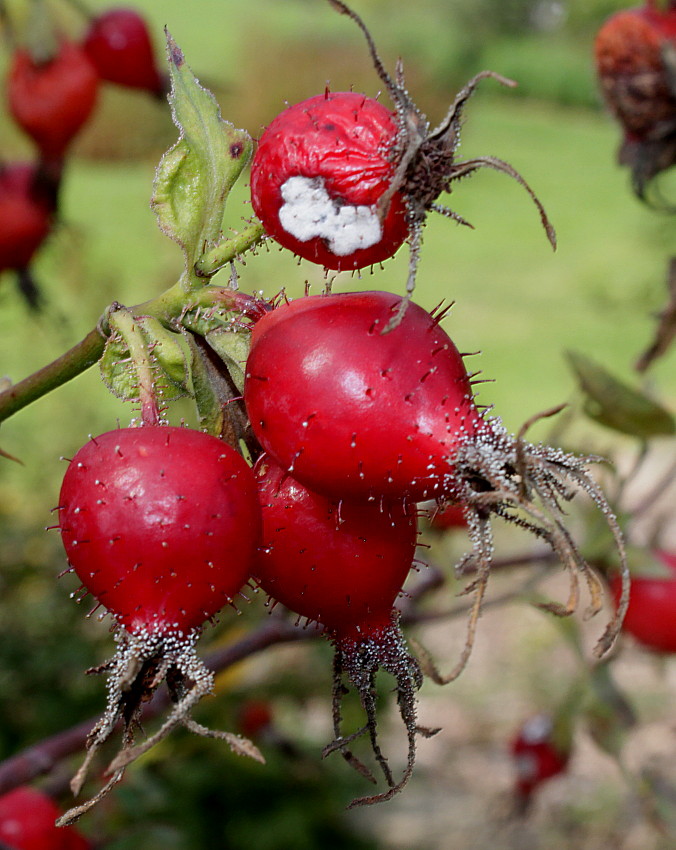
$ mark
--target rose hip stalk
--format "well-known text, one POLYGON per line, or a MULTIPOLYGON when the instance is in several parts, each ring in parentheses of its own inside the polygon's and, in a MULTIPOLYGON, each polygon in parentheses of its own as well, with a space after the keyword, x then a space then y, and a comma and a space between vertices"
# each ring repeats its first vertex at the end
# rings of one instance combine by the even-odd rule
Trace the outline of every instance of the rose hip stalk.
POLYGON ((415 553, 417 530, 415 506, 406 507, 403 501, 359 503, 346 499, 331 499, 308 490, 264 454, 255 466, 263 520, 263 539, 253 574, 265 592, 297 614, 322 625, 335 646, 333 700, 334 742, 325 749, 324 755, 338 749, 349 762, 371 781, 376 781, 368 769, 350 752, 349 745, 362 734, 368 733, 375 756, 390 787, 386 793, 353 801, 352 806, 388 800, 406 784, 414 765, 417 733, 432 734, 417 726, 415 693, 422 683, 421 669, 408 651, 398 625, 398 614, 393 605, 411 568, 415 553), (395 678, 399 710, 407 730, 409 746, 408 765, 400 782, 396 782, 379 745, 376 726, 375 675, 381 667, 395 678), (343 675, 357 690, 367 718, 366 725, 352 735, 342 735, 341 702, 345 692, 343 675))
POLYGON ((394 80, 384 68, 370 34, 360 17, 339 0, 328 0, 341 13, 347 15, 360 27, 367 41, 373 64, 396 109, 392 113, 375 100, 352 92, 325 93, 288 108, 273 121, 261 137, 251 168, 252 207, 268 231, 278 242, 301 256, 335 270, 359 269, 391 257, 406 238, 411 249, 407 294, 413 292, 422 230, 428 211, 435 210, 463 224, 468 224, 461 216, 436 203, 440 193, 451 191, 451 183, 483 167, 495 168, 515 178, 529 193, 539 211, 550 242, 555 246, 555 234, 539 201, 520 175, 508 164, 491 156, 456 162, 456 155, 463 107, 482 78, 493 77, 508 85, 514 84, 491 72, 478 73, 458 94, 445 119, 434 129, 410 98, 399 66, 394 80))
POLYGON ((91 594, 116 619, 118 649, 114 658, 99 669, 108 671, 108 704, 104 715, 89 735, 87 756, 71 785, 78 794, 94 755, 112 733, 119 719, 123 721, 123 747, 108 769, 109 782, 92 800, 69 811, 60 823, 72 823, 121 779, 126 765, 168 734, 179 722, 197 733, 225 739, 236 751, 260 758, 256 748, 236 736, 206 729, 190 719, 190 710, 213 686, 213 677, 196 656, 194 647, 204 622, 212 619, 224 605, 230 604, 248 578, 259 539, 260 513, 252 471, 240 455, 217 438, 190 429, 160 425, 147 425, 107 432, 90 440, 71 460, 59 496, 59 526, 69 563, 82 582, 82 590, 91 594), (138 747, 132 744, 142 706, 165 679, 175 706, 161 728, 138 747))
MULTIPOLYGON (((401 316, 401 297, 384 291, 304 297, 280 306, 255 323, 246 371, 244 396, 253 431, 266 452, 299 481, 330 498, 404 499, 412 503, 428 498, 463 503, 473 550, 460 567, 476 570, 477 578, 469 587, 476 592, 468 643, 457 672, 467 659, 490 568, 492 549, 490 518, 494 514, 547 540, 571 574, 571 594, 567 606, 549 606, 557 613, 570 614, 578 602, 578 576, 584 576, 591 590, 594 612, 601 608, 601 585, 576 548, 564 524, 561 503, 572 499, 576 489, 583 488, 603 511, 623 554, 618 525, 602 493, 586 470, 592 458, 576 457, 552 446, 530 444, 507 433, 498 417, 487 417, 474 401, 471 378, 454 343, 439 325, 444 312, 432 316, 413 302, 392 330, 392 316, 401 316)), ((627 585, 625 569, 621 607, 600 642, 599 651, 606 650, 615 637, 626 605, 627 585)))

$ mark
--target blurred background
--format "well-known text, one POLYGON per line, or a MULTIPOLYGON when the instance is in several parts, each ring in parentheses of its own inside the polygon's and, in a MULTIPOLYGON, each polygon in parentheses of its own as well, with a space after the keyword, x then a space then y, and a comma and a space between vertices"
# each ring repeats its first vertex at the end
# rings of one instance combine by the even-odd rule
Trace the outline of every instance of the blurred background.
MULTIPOLYGON (((437 737, 420 743, 419 766, 406 792, 379 808, 344 812, 349 799, 368 790, 340 759, 320 760, 321 747, 330 739, 330 648, 319 642, 276 648, 219 676, 217 697, 204 703, 197 718, 221 729, 247 724, 241 706, 266 707, 255 731, 269 765, 248 764, 215 743, 176 733, 129 771, 126 782, 81 824, 84 832, 110 850, 344 848, 394 850, 558 848, 645 850, 674 846, 664 819, 650 816, 625 771, 649 761, 665 772, 667 806, 674 783, 676 671, 670 658, 654 658, 630 642, 615 665, 615 676, 631 695, 642 722, 625 745, 622 767, 584 726, 579 729, 569 771, 543 789, 526 817, 513 816, 514 767, 508 743, 524 717, 556 710, 581 670, 577 646, 560 625, 515 594, 508 604, 485 611, 471 665, 457 682, 443 689, 426 683, 421 694, 421 723, 444 728, 437 737)), ((428 220, 415 298, 426 307, 455 301, 445 327, 462 352, 482 352, 471 363, 492 381, 480 386, 479 401, 494 407, 511 431, 542 409, 575 399, 575 382, 563 353, 570 349, 589 355, 631 382, 633 362, 651 341, 655 313, 664 305, 667 263, 673 248, 673 217, 650 209, 631 196, 628 176, 615 162, 620 133, 601 105, 592 62, 593 36, 605 17, 626 5, 616 0, 354 0, 390 70, 401 55, 410 93, 434 124, 442 119, 457 90, 474 74, 487 68, 518 81, 515 90, 486 79, 466 108, 460 158, 492 154, 514 165, 542 200, 558 233, 559 248, 551 252, 535 208, 518 183, 487 169, 456 185, 446 203, 475 226, 474 231, 437 216, 428 220)), ((84 619, 88 607, 69 600, 73 578, 55 579, 65 564, 56 532, 48 532, 65 463, 89 435, 129 422, 131 411, 107 393, 94 369, 2 424, 0 446, 24 463, 1 462, 0 483, 0 759, 97 713, 104 707, 103 682, 82 672, 113 652, 108 623, 84 619)), ((108 85, 67 163, 59 224, 33 265, 46 302, 41 314, 29 313, 9 274, 0 275, 0 374, 16 382, 83 338, 112 300, 131 306, 159 294, 181 274, 181 253, 157 228, 149 205, 155 166, 177 135, 166 102, 108 85)), ((167 26, 196 75, 217 96, 224 117, 255 137, 284 106, 324 90, 357 89, 375 97, 380 87, 358 28, 321 0, 255 0, 244 8, 233 0, 136 0, 134 5, 148 18, 158 52, 167 26)), ((241 289, 266 293, 322 291, 322 271, 269 245, 238 265, 241 289)), ((636 444, 590 424, 574 424, 568 444, 630 463, 636 444)), ((376 272, 337 276, 333 289, 403 289, 408 259, 403 251, 376 272)), ((462 618, 416 631, 448 668, 465 640, 462 618)), ((225 646, 261 619, 264 600, 255 600, 239 618, 227 614, 205 637, 204 646, 225 646)), ((674 355, 663 358, 650 372, 649 388, 669 408, 676 403, 674 355)), ((463 531, 430 536, 431 557, 448 571, 467 543, 463 531)), ((30 158, 31 148, 0 106, 0 158, 30 158)), ((225 225, 235 229, 251 214, 245 178, 231 195, 225 225)), ((395 721, 385 740, 395 766, 406 745, 395 721)), ((600 634, 602 622, 577 623, 586 652, 600 634)), ((522 552, 529 540, 499 535, 499 555, 522 552)), ((493 596, 513 592, 520 573, 495 576, 493 596)), ((673 447, 664 439, 646 476, 657 475, 673 447)), ((60 791, 77 762, 70 761, 49 780, 60 791)), ((554 577, 551 592, 560 599, 567 589, 554 577)), ((86 0, 92 12, 108 8, 109 2, 86 0)), ((545 436, 552 423, 536 425, 535 436, 545 436)), ((384 730, 393 706, 383 699, 384 730)), ((4 75, 10 52, 6 44, 0 65, 4 75)), ((65 14, 77 32, 78 16, 65 14)))

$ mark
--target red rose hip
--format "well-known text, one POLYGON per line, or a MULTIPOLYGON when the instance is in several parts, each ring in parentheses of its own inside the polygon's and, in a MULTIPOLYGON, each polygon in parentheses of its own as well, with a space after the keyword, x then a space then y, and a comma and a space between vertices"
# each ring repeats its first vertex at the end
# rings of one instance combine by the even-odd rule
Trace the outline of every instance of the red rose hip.
POLYGON ((322 624, 335 647, 333 699, 334 741, 324 752, 338 751, 363 774, 373 778, 367 768, 358 761, 347 745, 358 735, 345 739, 342 731, 341 704, 345 693, 344 676, 357 691, 368 722, 362 731, 369 734, 373 752, 390 788, 382 794, 353 801, 352 805, 363 805, 389 799, 406 785, 414 766, 417 734, 425 733, 418 727, 415 695, 423 680, 417 661, 409 653, 398 625, 398 613, 393 605, 413 564, 417 537, 416 508, 401 501, 362 503, 343 498, 334 500, 312 492, 264 455, 258 461, 255 468, 263 520, 262 544, 253 573, 262 589, 297 614, 322 624), (408 737, 408 762, 402 778, 396 782, 378 743, 374 683, 378 669, 389 671, 396 681, 397 703, 408 737))
POLYGON ((396 191, 386 211, 378 204, 393 178, 394 167, 389 154, 397 132, 396 116, 376 100, 353 92, 326 92, 290 107, 275 118, 261 137, 252 163, 251 186, 253 208, 271 236, 298 255, 332 269, 356 269, 375 264, 392 256, 407 236, 406 210, 402 194, 396 191))
POLYGON ((83 835, 71 827, 60 828, 55 825, 55 821, 61 814, 60 810, 49 796, 36 788, 20 786, 0 797, 0 847, 10 850, 89 850, 91 845, 83 835))
MULTIPOLYGON (((636 575, 632 577, 630 601, 622 628, 645 647, 656 652, 667 653, 676 653, 676 554, 662 550, 655 550, 653 554, 656 560, 666 568, 667 574, 663 576, 645 575, 636 575)), ((619 579, 613 576, 612 588, 616 600, 619 595, 619 579)))
POLYGON ((631 169, 633 191, 640 199, 662 208, 664 202, 659 193, 650 198, 647 191, 653 178, 673 165, 676 160, 676 90, 673 83, 676 65, 676 5, 673 1, 662 7, 653 0, 649 0, 642 6, 619 11, 605 21, 595 38, 594 51, 597 74, 602 94, 608 108, 624 132, 618 155, 619 162, 631 169))
POLYGON ((102 79, 125 87, 146 90, 155 95, 164 94, 165 83, 158 69, 147 23, 137 11, 131 8, 116 7, 106 10, 93 18, 84 39, 83 48, 102 79))
POLYGON ((268 457, 264 456, 257 463, 255 471, 259 489, 263 520, 263 540, 253 573, 264 590, 295 613, 324 625, 330 633, 342 639, 349 637, 357 641, 390 626, 393 605, 412 566, 417 540, 417 525, 414 507, 406 508, 402 502, 354 502, 347 499, 331 499, 313 492, 297 481, 268 457))
POLYGON ((179 723, 202 735, 224 738, 235 751, 262 760, 259 751, 249 742, 228 733, 208 730, 191 720, 190 710, 213 686, 213 675, 196 656, 195 647, 203 622, 211 618, 238 593, 250 573, 260 535, 260 509, 252 470, 235 450, 215 437, 186 428, 149 424, 111 431, 90 440, 71 460, 61 488, 59 509, 60 529, 69 562, 87 590, 108 609, 119 625, 116 637, 119 645, 115 656, 101 668, 109 673, 107 709, 87 738, 88 754, 70 786, 78 794, 94 756, 122 720, 123 746, 106 770, 109 780, 95 796, 58 819, 63 826, 73 823, 121 779, 127 765, 162 739, 179 723), (174 707, 160 728, 142 743, 134 746, 134 731, 139 725, 141 710, 165 679, 174 707))
POLYGON ((71 565, 89 592, 110 611, 127 632, 186 632, 199 626, 232 600, 248 577, 258 539, 259 515, 252 472, 240 455, 217 438, 186 428, 144 426, 107 432, 91 440, 73 458, 64 479, 59 500, 59 518, 64 545, 71 565))
POLYGON ((29 265, 35 253, 44 241, 51 229, 52 213, 49 201, 39 190, 36 184, 37 170, 32 163, 13 163, 0 166, 0 271, 7 269, 22 269, 29 265))
MULTIPOLYGON (((437 211, 465 225, 463 217, 436 202, 442 193, 451 191, 452 182, 485 166, 510 174, 525 188, 537 206, 550 242, 555 246, 555 234, 541 204, 523 178, 506 163, 492 156, 456 162, 462 110, 481 79, 491 76, 510 86, 514 83, 491 72, 480 72, 458 93, 444 120, 434 128, 411 98, 405 86, 401 64, 394 78, 385 70, 372 37, 361 18, 341 0, 330 0, 331 6, 354 21, 365 36, 373 65, 395 108, 391 112, 374 99, 352 92, 323 93, 290 107, 277 116, 263 134, 251 166, 252 206, 269 234, 282 245, 302 257, 334 270, 360 269, 391 257, 405 240, 409 241, 410 255, 406 290, 409 297, 414 288, 423 226, 429 211, 437 211)), ((406 307, 405 301, 393 324, 399 320, 406 307)))
POLYGON ((573 455, 555 447, 525 442, 523 433, 512 437, 496 416, 484 416, 474 400, 470 378, 457 348, 440 325, 444 312, 432 315, 411 301, 406 311, 400 310, 405 299, 387 292, 363 292, 304 297, 278 307, 255 323, 245 377, 244 396, 253 431, 263 447, 284 470, 313 491, 335 499, 419 501, 430 498, 461 503, 473 549, 468 558, 479 577, 470 586, 476 592, 466 649, 452 679, 467 661, 492 559, 492 515, 527 529, 548 543, 570 571, 573 587, 568 606, 551 604, 549 610, 569 615, 578 597, 577 578, 583 575, 592 596, 591 612, 601 610, 602 585, 578 551, 565 525, 561 502, 571 500, 578 488, 584 490, 602 510, 615 538, 623 565, 622 604, 597 645, 600 654, 614 642, 627 601, 627 575, 622 538, 611 508, 586 468, 592 459, 573 455))
POLYGON ((609 108, 631 136, 641 138, 658 135, 662 132, 673 132, 673 122, 676 115, 676 99, 665 60, 664 49, 667 44, 676 44, 676 8, 661 10, 648 1, 644 6, 620 11, 608 18, 597 33, 594 46, 596 64, 603 95, 609 108))
POLYGON ((10 112, 18 124, 34 141, 43 157, 50 161, 63 156, 71 142, 89 118, 96 103, 99 80, 98 74, 80 46, 68 41, 62 41, 56 54, 49 60, 43 63, 35 62, 25 48, 16 50, 11 62, 7 84, 7 95, 10 112))
POLYGON ((462 442, 490 429, 474 403, 471 385, 461 355, 436 318, 412 302, 398 327, 383 333, 403 299, 386 291, 302 297, 269 313, 254 326, 244 394, 253 430, 264 448, 293 475, 317 491, 333 496, 410 498, 416 501, 440 494, 452 470, 454 456, 462 442))

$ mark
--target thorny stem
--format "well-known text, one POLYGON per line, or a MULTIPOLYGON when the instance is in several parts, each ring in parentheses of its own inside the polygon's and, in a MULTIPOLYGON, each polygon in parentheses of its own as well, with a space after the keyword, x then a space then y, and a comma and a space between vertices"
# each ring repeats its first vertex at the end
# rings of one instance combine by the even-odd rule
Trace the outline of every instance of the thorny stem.
POLYGON ((240 233, 221 243, 205 253, 195 265, 195 273, 200 277, 210 277, 247 250, 262 242, 266 235, 263 225, 259 222, 254 222, 240 233))

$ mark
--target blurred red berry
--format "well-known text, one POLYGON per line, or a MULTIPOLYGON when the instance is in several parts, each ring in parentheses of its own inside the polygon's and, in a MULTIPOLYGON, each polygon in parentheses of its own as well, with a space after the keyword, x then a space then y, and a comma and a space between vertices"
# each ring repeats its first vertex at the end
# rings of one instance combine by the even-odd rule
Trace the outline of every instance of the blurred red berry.
POLYGON ((673 130, 676 119, 676 94, 668 75, 664 52, 666 44, 676 46, 676 9, 662 11, 647 5, 617 13, 609 18, 600 29, 595 40, 595 57, 603 95, 610 109, 628 133, 636 138, 653 137, 673 130))
POLYGON ((247 738, 255 738, 263 734, 271 727, 273 720, 273 714, 271 704, 267 701, 260 699, 249 699, 242 703, 238 712, 238 720, 237 724, 239 732, 247 738))
POLYGON ((594 46, 597 73, 603 97, 609 109, 623 129, 624 136, 618 160, 631 168, 635 192, 640 198, 645 199, 645 191, 649 180, 676 163, 676 30, 676 7, 672 2, 664 9, 658 8, 654 0, 650 0, 645 5, 616 13, 605 22, 597 34, 594 46))
MULTIPOLYGON (((656 549, 653 554, 657 560, 667 568, 668 572, 667 576, 637 575, 632 578, 631 592, 629 606, 623 624, 623 630, 631 635, 647 648, 664 653, 676 653, 676 554, 656 549)), ((619 595, 619 581, 613 577, 611 584, 615 600, 619 595)))
POLYGON ((42 191, 39 185, 39 176, 37 167, 29 163, 12 163, 0 167, 0 272, 9 269, 21 269, 28 266, 35 253, 49 233, 52 219, 49 200, 42 191))
POLYGON ((91 846, 87 839, 73 827, 57 827, 54 822, 61 814, 60 810, 49 796, 38 790, 27 786, 21 786, 0 797, 0 846, 9 850, 88 850, 91 846))
POLYGON ((84 50, 103 80, 126 87, 146 90, 155 95, 162 95, 165 91, 165 81, 158 69, 147 23, 137 11, 131 8, 119 8, 107 9, 92 20, 83 43, 84 50))
POLYGON ((7 84, 7 95, 10 113, 18 124, 33 140, 44 158, 50 160, 63 156, 70 143, 90 117, 96 102, 99 80, 98 74, 83 50, 77 45, 68 41, 62 41, 56 54, 47 62, 37 63, 26 49, 17 49, 12 57, 7 84))
POLYGON ((516 771, 516 793, 522 802, 528 801, 536 789, 543 783, 566 770, 569 759, 569 753, 564 751, 554 742, 554 725, 551 717, 545 714, 536 714, 525 721, 512 741, 510 747, 516 771))

